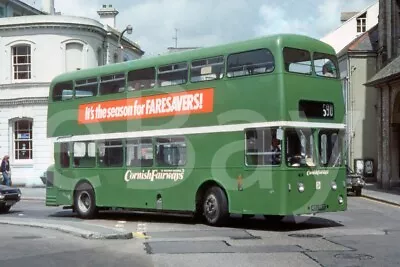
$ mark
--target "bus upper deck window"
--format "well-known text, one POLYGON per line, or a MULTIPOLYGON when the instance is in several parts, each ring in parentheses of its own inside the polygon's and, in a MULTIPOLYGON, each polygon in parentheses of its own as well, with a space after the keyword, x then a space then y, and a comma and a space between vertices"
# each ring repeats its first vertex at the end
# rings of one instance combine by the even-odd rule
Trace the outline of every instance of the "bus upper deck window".
POLYGON ((232 54, 229 55, 227 61, 227 78, 246 76, 273 72, 275 67, 275 63, 273 54, 267 49, 260 49, 256 50, 248 51, 232 54))
POLYGON ((130 71, 128 74, 128 79, 127 83, 128 87, 128 91, 147 89, 153 88, 155 85, 156 72, 154 67, 150 67, 150 68, 139 69, 130 71))
POLYGON ((309 51, 295 48, 291 48, 285 47, 283 50, 283 54, 284 58, 285 66, 286 71, 291 72, 304 74, 311 75, 312 71, 311 56, 309 51))
POLYGON ((337 61, 335 56, 321 53, 314 53, 313 57, 315 70, 316 75, 321 76, 333 78, 338 78, 339 74, 338 75, 337 61))
POLYGON ((73 87, 72 80, 71 82, 67 82, 56 84, 53 88, 53 101, 61 101, 69 99, 72 99, 73 93, 73 87))

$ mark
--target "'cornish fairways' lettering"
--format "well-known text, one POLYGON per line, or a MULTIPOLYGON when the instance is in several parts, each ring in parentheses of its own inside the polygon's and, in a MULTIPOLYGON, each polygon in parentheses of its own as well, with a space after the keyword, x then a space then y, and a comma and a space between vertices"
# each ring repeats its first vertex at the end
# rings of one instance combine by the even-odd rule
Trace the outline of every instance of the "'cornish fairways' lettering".
POLYGON ((124 181, 129 182, 135 180, 147 180, 153 182, 153 181, 162 180, 171 180, 175 182, 181 180, 183 180, 184 176, 184 169, 179 169, 181 170, 144 170, 140 172, 134 172, 130 170, 127 171, 124 176, 124 181))

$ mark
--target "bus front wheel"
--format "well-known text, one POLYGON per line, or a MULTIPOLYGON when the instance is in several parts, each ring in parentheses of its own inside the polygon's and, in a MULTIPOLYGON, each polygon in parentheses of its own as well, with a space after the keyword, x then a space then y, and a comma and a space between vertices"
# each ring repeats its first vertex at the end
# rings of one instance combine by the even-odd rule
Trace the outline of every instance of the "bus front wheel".
POLYGON ((87 183, 81 183, 76 189, 76 191, 74 197, 74 208, 75 210, 78 214, 80 218, 86 219, 90 219, 96 216, 97 210, 94 191, 91 185, 87 183))
POLYGON ((215 186, 208 189, 204 197, 203 207, 203 211, 204 217, 208 224, 218 226, 223 224, 229 216, 228 207, 228 203, 227 198, 225 194, 221 188, 215 186))

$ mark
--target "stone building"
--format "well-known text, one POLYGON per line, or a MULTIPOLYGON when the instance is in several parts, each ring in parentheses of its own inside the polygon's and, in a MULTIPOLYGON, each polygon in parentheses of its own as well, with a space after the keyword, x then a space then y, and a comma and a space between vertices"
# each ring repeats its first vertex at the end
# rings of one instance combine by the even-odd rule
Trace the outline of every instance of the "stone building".
POLYGON ((400 84, 400 0, 380 0, 379 7, 379 20, 378 24, 379 36, 377 56, 377 66, 379 70, 366 84, 368 86, 373 86, 372 90, 377 90, 378 94, 377 109, 377 139, 370 141, 377 144, 378 156, 377 176, 378 184, 385 189, 389 189, 394 186, 399 186, 400 182, 400 84))
POLYGON ((376 112, 377 92, 364 85, 376 72, 376 53, 377 49, 379 1, 375 2, 361 10, 356 12, 342 12, 340 19, 341 23, 339 27, 330 32, 320 40, 327 43, 333 47, 337 53, 339 63, 340 75, 343 86, 343 93, 346 106, 346 140, 346 154, 347 164, 357 172, 363 172, 370 182, 376 178, 376 174, 377 150, 376 144, 369 141, 376 139, 376 112), (372 168, 363 168, 366 166, 372 166, 372 168))

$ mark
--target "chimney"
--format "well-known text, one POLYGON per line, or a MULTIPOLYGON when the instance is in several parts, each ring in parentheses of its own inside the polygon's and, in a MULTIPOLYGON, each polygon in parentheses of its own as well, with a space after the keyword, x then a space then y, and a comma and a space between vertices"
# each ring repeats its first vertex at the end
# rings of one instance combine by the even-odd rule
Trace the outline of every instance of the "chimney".
POLYGON ((55 13, 54 4, 54 0, 42 0, 42 11, 45 12, 50 15, 54 15, 55 13))
POLYGON ((110 3, 107 7, 107 5, 102 5, 102 8, 99 10, 97 12, 100 17, 100 21, 103 25, 107 25, 111 27, 116 28, 116 17, 119 13, 115 8, 114 9, 110 3))
POLYGON ((358 14, 358 12, 341 12, 341 23, 343 23, 347 21, 354 16, 358 14))

